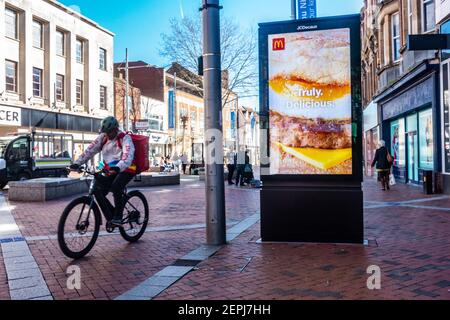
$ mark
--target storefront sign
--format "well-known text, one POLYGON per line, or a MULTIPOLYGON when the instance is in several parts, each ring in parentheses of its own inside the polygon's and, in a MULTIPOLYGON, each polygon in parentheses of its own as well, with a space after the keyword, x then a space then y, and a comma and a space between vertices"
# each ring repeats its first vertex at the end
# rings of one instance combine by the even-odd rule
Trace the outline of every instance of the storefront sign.
POLYGON ((270 171, 271 175, 284 174, 311 175, 352 175, 352 102, 350 34, 350 28, 333 29, 274 34, 268 35, 269 55, 268 59, 269 109, 269 121, 271 148, 271 164, 270 171))
POLYGON ((433 99, 433 95, 434 89, 433 80, 431 77, 419 84, 414 86, 409 90, 394 98, 390 100, 386 103, 382 105, 383 120, 387 120, 394 117, 411 110, 424 105, 428 103, 432 103, 433 99))
POLYGON ((157 144, 166 144, 167 142, 167 136, 166 134, 152 133, 150 135, 150 143, 157 144))
POLYGON ((148 130, 149 126, 149 124, 148 120, 139 120, 135 122, 135 126, 136 130, 142 130, 140 131, 148 130))
POLYGON ((0 106, 0 125, 19 126, 21 126, 21 109, 19 108, 12 107, 1 105, 0 106))

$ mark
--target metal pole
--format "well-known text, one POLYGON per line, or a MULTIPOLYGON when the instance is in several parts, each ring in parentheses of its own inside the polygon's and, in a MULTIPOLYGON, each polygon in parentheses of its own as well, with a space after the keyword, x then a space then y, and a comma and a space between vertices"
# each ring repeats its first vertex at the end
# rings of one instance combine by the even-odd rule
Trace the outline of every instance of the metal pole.
POLYGON ((297 11, 296 6, 296 1, 298 0, 291 0, 291 20, 296 20, 297 13, 295 12, 297 11))
POLYGON ((212 245, 221 245, 226 243, 225 213, 224 178, 223 155, 223 141, 222 136, 219 137, 215 136, 222 133, 221 72, 220 33, 220 27, 219 0, 202 0, 202 4, 203 32, 204 86, 205 118, 205 145, 207 146, 206 159, 206 206, 207 244, 212 245), (210 150, 212 145, 214 146, 214 151, 210 150))
POLYGON ((126 48, 126 57, 125 76, 126 85, 125 92, 125 105, 124 109, 125 109, 124 129, 126 131, 130 130, 129 129, 129 105, 128 101, 129 89, 129 77, 128 58, 128 48, 126 48))
POLYGON ((175 139, 174 145, 175 143, 174 151, 174 155, 178 155, 177 148, 177 106, 176 98, 177 90, 177 75, 175 71, 174 74, 174 89, 173 93, 174 97, 173 96, 174 110, 174 141, 175 139))
POLYGON ((235 119, 236 137, 236 147, 235 152, 237 153, 239 150, 239 123, 238 118, 239 112, 238 101, 236 101, 236 112, 235 119))

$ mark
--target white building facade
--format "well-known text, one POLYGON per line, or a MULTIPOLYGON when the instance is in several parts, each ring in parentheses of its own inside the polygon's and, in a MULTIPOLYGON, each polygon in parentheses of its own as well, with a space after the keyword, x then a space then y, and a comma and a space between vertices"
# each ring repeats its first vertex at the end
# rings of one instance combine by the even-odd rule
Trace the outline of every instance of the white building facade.
POLYGON ((74 139, 73 149, 77 152, 96 136, 101 119, 114 113, 113 50, 114 34, 103 28, 93 21, 55 1, 49 0, 0 0, 0 114, 5 110, 12 110, 19 115, 14 121, 3 121, 0 126, 0 135, 18 132, 28 132, 40 119, 45 118, 38 131, 72 134, 74 139))
POLYGON ((168 110, 167 105, 164 101, 160 101, 146 96, 141 96, 141 117, 146 123, 145 129, 143 133, 149 136, 150 147, 149 145, 150 158, 154 161, 154 164, 159 164, 160 158, 166 156, 168 153, 168 110))

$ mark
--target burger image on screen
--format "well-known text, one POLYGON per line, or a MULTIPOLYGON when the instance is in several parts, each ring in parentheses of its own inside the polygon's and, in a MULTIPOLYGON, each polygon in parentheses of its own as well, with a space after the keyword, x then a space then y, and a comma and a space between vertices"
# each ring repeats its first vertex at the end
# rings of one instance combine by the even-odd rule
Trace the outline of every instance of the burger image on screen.
POLYGON ((271 173, 276 174, 352 174, 351 90, 350 55, 350 36, 348 28, 337 30, 309 31, 269 36, 269 102, 271 157, 271 173))

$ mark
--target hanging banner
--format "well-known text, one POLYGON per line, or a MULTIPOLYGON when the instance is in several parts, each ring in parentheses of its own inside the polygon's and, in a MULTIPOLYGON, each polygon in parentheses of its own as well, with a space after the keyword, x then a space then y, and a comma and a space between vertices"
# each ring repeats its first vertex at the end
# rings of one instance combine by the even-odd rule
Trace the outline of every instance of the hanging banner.
POLYGON ((175 109, 174 102, 174 92, 173 90, 169 90, 168 95, 168 128, 171 129, 175 128, 175 112, 174 107, 175 109))
POLYGON ((298 0, 298 19, 307 19, 316 18, 317 16, 317 9, 316 0, 298 0))

